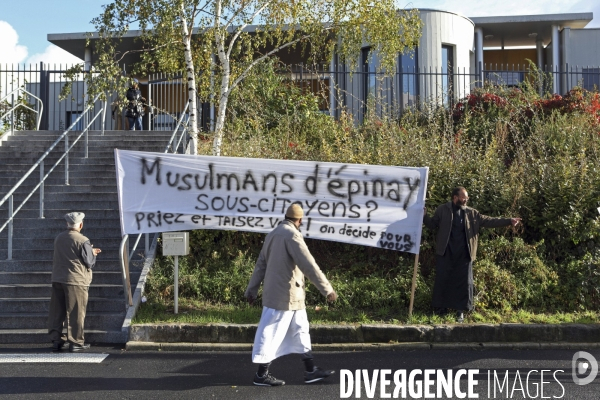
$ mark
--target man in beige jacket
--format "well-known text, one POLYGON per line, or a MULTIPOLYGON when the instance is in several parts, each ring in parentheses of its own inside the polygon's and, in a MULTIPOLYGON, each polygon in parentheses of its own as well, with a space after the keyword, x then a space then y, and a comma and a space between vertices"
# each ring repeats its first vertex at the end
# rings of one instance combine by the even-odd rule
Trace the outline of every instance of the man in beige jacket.
POLYGON ((52 284, 52 292, 49 310, 48 329, 50 337, 53 343, 53 351, 60 351, 68 340, 70 352, 86 351, 90 346, 84 342, 84 323, 88 298, 88 291, 92 278, 92 269, 95 264, 97 255, 102 251, 98 248, 93 248, 88 238, 80 233, 83 226, 84 213, 78 212, 72 212, 65 215, 68 229, 57 236, 54 243, 53 269, 51 278, 52 284), (67 335, 63 335, 63 325, 67 326, 67 335))
POLYGON ((264 282, 262 300, 263 310, 255 338, 252 355, 253 363, 259 364, 258 370, 254 377, 254 384, 261 386, 280 386, 286 383, 271 375, 268 370, 271 362, 281 356, 293 353, 301 354, 305 365, 305 383, 312 383, 322 380, 336 372, 315 367, 312 354, 308 320, 305 308, 305 275, 330 302, 337 300, 337 295, 310 253, 299 230, 303 216, 303 209, 297 204, 292 204, 286 211, 285 220, 266 236, 265 240, 245 295, 251 305, 256 299, 260 285, 264 282))

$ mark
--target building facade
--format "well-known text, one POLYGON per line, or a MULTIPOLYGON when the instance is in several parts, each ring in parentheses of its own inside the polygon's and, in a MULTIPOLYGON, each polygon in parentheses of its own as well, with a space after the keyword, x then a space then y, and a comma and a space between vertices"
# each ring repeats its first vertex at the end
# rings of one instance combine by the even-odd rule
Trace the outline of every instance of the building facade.
MULTIPOLYGON (((600 34, 600 29, 585 28, 593 18, 592 13, 581 13, 477 17, 469 18, 452 12, 428 9, 419 9, 424 25, 419 45, 398 56, 397 69, 390 73, 380 71, 376 52, 366 42, 356 69, 350 70, 350 66, 338 63, 335 55, 329 64, 307 67, 299 53, 282 55, 281 60, 289 66, 283 73, 296 84, 321 96, 320 108, 323 112, 338 118, 344 112, 351 114, 358 123, 369 112, 392 114, 401 112, 407 108, 429 104, 449 106, 486 82, 511 86, 518 85, 534 72, 533 66, 548 76, 540 92, 564 94, 575 86, 596 91, 600 83, 600 34)), ((140 78, 143 95, 152 101, 154 114, 145 119, 145 129, 171 129, 180 115, 185 101, 184 81, 176 77, 157 76, 140 78)), ((63 83, 47 79, 45 83, 28 80, 31 90, 44 94, 48 112, 41 128, 58 129, 68 124, 82 107, 82 98, 61 100, 50 93, 59 93, 63 83), (72 102, 66 106, 58 102, 72 102)), ((61 33, 47 35, 50 42, 82 59, 86 69, 94 65, 94 33, 87 45, 87 33, 61 33)), ((209 130, 215 105, 200 102, 198 112, 201 116, 203 129, 209 130)), ((136 49, 139 31, 129 31, 123 38, 119 50, 123 51, 136 49)), ((108 130, 124 126, 108 111, 105 122, 108 130)), ((135 51, 123 59, 125 64, 135 62, 135 51)), ((78 93, 86 90, 79 82, 75 86, 78 93)), ((0 79, 7 80, 1 76, 9 71, 0 70, 0 79)))

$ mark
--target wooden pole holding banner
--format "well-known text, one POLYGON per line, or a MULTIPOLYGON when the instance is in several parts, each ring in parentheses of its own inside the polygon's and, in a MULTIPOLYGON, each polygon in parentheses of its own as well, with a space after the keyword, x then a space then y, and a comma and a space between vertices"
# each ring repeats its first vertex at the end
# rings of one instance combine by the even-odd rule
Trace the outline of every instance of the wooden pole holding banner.
POLYGON ((418 265, 419 256, 418 252, 415 256, 415 260, 414 265, 412 282, 411 293, 410 301, 409 306, 409 319, 412 315, 414 302, 414 298, 416 286, 417 271, 418 265))

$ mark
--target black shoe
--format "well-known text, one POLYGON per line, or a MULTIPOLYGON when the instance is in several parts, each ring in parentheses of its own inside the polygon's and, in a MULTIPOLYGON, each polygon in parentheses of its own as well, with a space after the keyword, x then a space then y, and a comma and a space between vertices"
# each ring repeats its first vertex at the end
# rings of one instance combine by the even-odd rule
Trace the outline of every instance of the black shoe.
POLYGON ((82 345, 71 343, 69 347, 69 351, 72 352, 79 352, 87 350, 90 348, 90 344, 85 343, 82 345))
POLYGON ((456 322, 459 323, 463 323, 464 321, 464 315, 462 311, 457 311, 456 316, 456 322))
POLYGON ((266 376, 260 377, 256 374, 255 373, 254 379, 253 381, 254 385, 263 386, 281 386, 285 385, 285 381, 281 380, 279 380, 269 373, 268 373, 264 375, 266 376))
POLYGON ((59 351, 63 349, 66 344, 66 341, 61 339, 62 340, 54 341, 52 343, 52 350, 55 351, 59 351))
POLYGON ((324 370, 318 367, 314 367, 313 372, 304 372, 304 379, 305 383, 312 383, 320 381, 327 378, 335 373, 335 371, 333 370, 324 370))

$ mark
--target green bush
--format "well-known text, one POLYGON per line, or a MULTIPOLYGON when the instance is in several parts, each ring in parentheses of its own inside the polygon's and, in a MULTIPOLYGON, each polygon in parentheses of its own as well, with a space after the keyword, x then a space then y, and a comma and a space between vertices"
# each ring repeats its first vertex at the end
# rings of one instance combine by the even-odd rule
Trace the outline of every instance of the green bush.
MULTIPOLYGON (((362 125, 354 127, 352 115, 344 115, 337 121, 317 111, 319 98, 303 92, 272 72, 275 67, 270 65, 232 98, 230 118, 223 148, 223 155, 264 158, 314 160, 385 165, 426 166, 430 168, 427 198, 428 213, 448 200, 452 188, 459 185, 468 188, 471 206, 489 216, 516 216, 524 218, 522 226, 482 231, 480 249, 474 268, 476 308, 480 311, 517 309, 521 308, 543 312, 596 310, 600 305, 600 218, 596 209, 600 204, 600 131, 594 115, 587 112, 593 104, 594 96, 582 94, 578 107, 549 111, 541 106, 548 99, 525 87, 518 91, 500 87, 486 87, 478 94, 480 103, 469 106, 466 98, 460 117, 443 109, 407 112, 399 118, 385 118, 369 115, 362 125), (248 106, 260 103, 261 107, 248 106)), ((383 310, 391 315, 405 311, 409 303, 414 255, 386 250, 324 241, 307 240, 308 246, 340 295, 336 308, 362 310, 383 310)), ((244 291, 265 235, 241 232, 193 231, 191 237, 192 253, 181 261, 181 296, 217 303, 242 304, 244 291)), ((435 274, 434 233, 424 228, 415 304, 415 310, 428 310, 435 274)), ((153 298, 169 298, 172 291, 172 262, 160 257, 149 279, 147 293, 153 298)), ((309 284, 306 297, 308 305, 323 305, 325 299, 309 284)), ((211 154, 211 144, 210 140, 200 145, 200 154, 211 154)))

